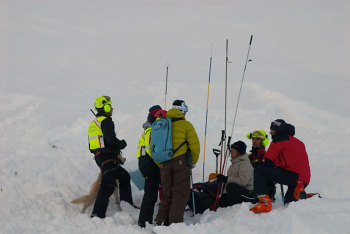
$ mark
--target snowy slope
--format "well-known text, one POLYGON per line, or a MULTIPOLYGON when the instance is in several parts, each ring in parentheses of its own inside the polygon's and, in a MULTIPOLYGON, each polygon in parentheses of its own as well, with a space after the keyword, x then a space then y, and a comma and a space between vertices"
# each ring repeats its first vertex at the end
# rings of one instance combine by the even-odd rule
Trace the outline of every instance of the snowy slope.
MULTIPOLYGON (((215 161, 210 149, 217 147, 224 124, 224 97, 225 39, 229 38, 229 84, 227 130, 231 131, 237 97, 250 35, 254 34, 251 55, 252 61, 248 65, 233 136, 233 140, 242 140, 251 145, 245 134, 254 129, 268 130, 271 120, 282 118, 295 125, 297 137, 305 143, 309 154, 312 176, 307 192, 321 192, 323 199, 314 198, 283 206, 279 196, 271 213, 258 215, 249 212, 249 204, 242 204, 192 217, 186 213, 185 223, 153 229, 157 233, 212 233, 216 232, 243 233, 350 233, 347 223, 349 219, 350 195, 348 170, 350 163, 347 153, 347 139, 350 135, 349 118, 349 73, 345 64, 349 59, 349 30, 348 1, 327 2, 323 1, 305 3, 301 1, 287 3, 251 1, 165 1, 89 1, 40 1, 2 1, 0 8, 0 119, 0 189, 0 233, 135 233, 150 232, 150 227, 143 231, 136 225, 139 212, 125 203, 121 203, 122 211, 118 211, 111 198, 106 220, 90 219, 91 206, 85 214, 79 214, 81 206, 70 204, 71 200, 88 192, 99 171, 87 148, 87 128, 93 117, 89 109, 93 107, 93 100, 100 95, 110 95, 114 103, 114 118, 117 135, 129 143, 123 154, 127 159, 125 168, 131 171, 137 169, 136 148, 149 107, 154 104, 164 105, 165 67, 169 64, 168 109, 172 100, 179 98, 185 99, 190 109, 187 117, 195 126, 201 142, 201 158, 193 172, 195 182, 202 181, 204 126, 210 50, 210 45, 214 42, 212 79, 210 93, 205 175, 215 170, 215 161)), ((141 204, 142 192, 132 185, 135 204, 141 204)))

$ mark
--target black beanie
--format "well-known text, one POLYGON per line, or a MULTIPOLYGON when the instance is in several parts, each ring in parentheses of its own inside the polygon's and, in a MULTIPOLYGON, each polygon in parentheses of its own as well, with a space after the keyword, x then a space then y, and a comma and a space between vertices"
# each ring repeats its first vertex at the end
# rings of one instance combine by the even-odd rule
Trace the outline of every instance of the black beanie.
POLYGON ((279 129, 279 127, 280 127, 286 124, 286 122, 282 119, 276 119, 275 121, 271 122, 271 124, 270 129, 275 131, 279 129))
POLYGON ((173 106, 181 106, 184 101, 182 100, 176 100, 173 102, 173 106))
POLYGON ((238 141, 236 142, 231 145, 231 149, 233 148, 235 149, 242 155, 246 153, 246 148, 247 148, 246 144, 242 141, 238 141))

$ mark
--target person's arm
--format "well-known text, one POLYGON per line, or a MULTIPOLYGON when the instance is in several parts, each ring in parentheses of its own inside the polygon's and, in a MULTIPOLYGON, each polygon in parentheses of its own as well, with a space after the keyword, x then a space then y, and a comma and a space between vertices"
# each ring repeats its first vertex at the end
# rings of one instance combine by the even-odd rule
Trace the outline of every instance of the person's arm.
POLYGON ((187 139, 188 143, 191 153, 191 161, 192 165, 194 165, 198 162, 200 150, 200 145, 198 136, 193 126, 190 122, 188 122, 188 126, 187 139))
POLYGON ((252 176, 253 170, 251 170, 251 167, 250 162, 246 161, 245 161, 241 163, 238 168, 238 176, 232 177, 234 176, 228 176, 227 184, 228 183, 235 183, 242 186, 246 186, 248 184, 249 180, 252 176))
POLYGON ((116 136, 116 134, 114 128, 114 123, 111 118, 107 118, 101 122, 101 129, 103 133, 104 141, 105 139, 106 146, 114 148, 123 149, 126 147, 126 143, 125 140, 119 140, 116 136))

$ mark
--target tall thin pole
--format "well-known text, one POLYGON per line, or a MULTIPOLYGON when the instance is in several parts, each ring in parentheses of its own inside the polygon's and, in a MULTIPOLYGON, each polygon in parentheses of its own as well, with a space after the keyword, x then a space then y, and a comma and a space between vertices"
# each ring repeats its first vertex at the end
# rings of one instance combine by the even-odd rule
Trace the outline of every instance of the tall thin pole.
POLYGON ((204 141, 204 145, 203 162, 203 176, 202 180, 204 184, 205 167, 205 162, 206 144, 207 127, 208 113, 209 95, 210 85, 211 75, 212 59, 212 55, 213 43, 211 46, 211 52, 209 68, 209 74, 208 87, 207 96, 206 113, 205 130, 204 141))
MULTIPOLYGON (((253 36, 252 34, 250 40, 247 54, 245 64, 243 73, 241 81, 240 88, 238 96, 238 99, 236 105, 234 118, 230 136, 232 137, 235 124, 237 114, 238 110, 239 103, 242 89, 243 82, 245 77, 246 67, 247 69, 247 63, 251 61, 249 58, 250 50, 252 42, 253 36)), ((226 172, 226 164, 225 166, 225 174, 226 172)), ((226 162, 227 164, 227 161, 226 162)))
POLYGON ((167 90, 168 76, 168 65, 166 68, 166 79, 165 94, 165 104, 164 109, 165 111, 167 107, 166 103, 167 99, 166 101, 167 97, 167 90))
POLYGON ((239 103, 242 89, 242 87, 245 76, 247 65, 247 64, 250 60, 249 59, 249 55, 252 41, 253 37, 253 35, 252 34, 250 40, 249 44, 248 51, 246 58, 245 65, 241 81, 239 93, 238 98, 236 105, 234 119, 232 127, 231 134, 230 136, 232 137, 233 132, 235 124, 238 108, 239 103))
MULTIPOLYGON (((227 108, 227 78, 228 62, 229 62, 228 59, 228 39, 226 39, 226 61, 225 78, 225 111, 224 128, 226 134, 226 124, 227 120, 226 122, 227 108)), ((226 145, 226 141, 225 139, 225 143, 226 145)))

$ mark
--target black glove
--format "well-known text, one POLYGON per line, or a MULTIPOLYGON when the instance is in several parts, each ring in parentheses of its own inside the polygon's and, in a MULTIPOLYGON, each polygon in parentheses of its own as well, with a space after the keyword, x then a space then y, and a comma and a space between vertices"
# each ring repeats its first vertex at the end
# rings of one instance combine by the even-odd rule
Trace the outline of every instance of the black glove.
POLYGON ((217 176, 217 180, 220 184, 220 182, 227 183, 228 177, 229 176, 225 176, 222 174, 218 174, 217 176))
POLYGON ((127 145, 126 141, 124 139, 120 141, 120 149, 124 149, 127 145))
POLYGON ((274 165, 273 161, 269 159, 265 158, 264 161, 263 165, 267 167, 273 167, 274 165))

